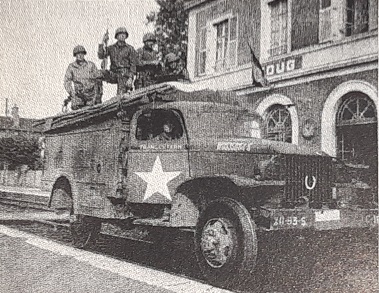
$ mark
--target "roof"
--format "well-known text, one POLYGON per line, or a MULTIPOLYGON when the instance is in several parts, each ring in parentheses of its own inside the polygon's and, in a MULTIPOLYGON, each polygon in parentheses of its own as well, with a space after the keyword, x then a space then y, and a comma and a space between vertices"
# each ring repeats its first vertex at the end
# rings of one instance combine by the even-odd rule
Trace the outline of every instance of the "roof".
POLYGON ((34 124, 39 127, 44 127, 45 132, 53 131, 64 128, 71 128, 90 123, 95 119, 97 120, 102 117, 116 117, 121 111, 126 119, 130 118, 140 107, 151 103, 162 104, 175 101, 195 101, 223 103, 234 105, 238 105, 239 98, 232 92, 213 91, 206 89, 197 89, 191 85, 174 82, 154 85, 134 91, 134 92, 115 97, 101 104, 67 113, 63 113, 59 115, 42 119, 34 124))
POLYGON ((211 0, 188 0, 190 1, 186 1, 188 2, 184 4, 184 9, 187 10, 193 9, 195 7, 205 3, 208 2, 213 1, 211 0))
POLYGON ((13 119, 12 117, 0 116, 0 129, 5 130, 5 129, 12 130, 32 131, 42 131, 42 128, 40 127, 35 128, 33 125, 37 120, 36 119, 26 118, 19 118, 20 122, 20 123, 19 127, 15 127, 14 124, 13 119))

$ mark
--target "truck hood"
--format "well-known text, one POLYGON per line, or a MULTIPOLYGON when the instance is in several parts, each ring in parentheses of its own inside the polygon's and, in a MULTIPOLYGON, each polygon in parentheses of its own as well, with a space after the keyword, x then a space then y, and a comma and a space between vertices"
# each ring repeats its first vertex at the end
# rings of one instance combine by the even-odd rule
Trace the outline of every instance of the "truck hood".
POLYGON ((300 146, 293 144, 289 143, 256 138, 235 138, 231 139, 221 139, 216 142, 216 147, 217 151, 234 152, 260 153, 285 154, 303 155, 324 156, 328 156, 326 153, 317 148, 308 146, 300 146))

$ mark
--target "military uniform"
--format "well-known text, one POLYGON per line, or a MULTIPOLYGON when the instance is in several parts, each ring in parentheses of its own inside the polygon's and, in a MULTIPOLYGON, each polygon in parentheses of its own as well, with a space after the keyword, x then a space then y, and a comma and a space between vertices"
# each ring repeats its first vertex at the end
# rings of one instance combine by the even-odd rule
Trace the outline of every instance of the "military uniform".
POLYGON ((185 67, 183 60, 181 60, 178 56, 173 53, 170 53, 165 56, 165 64, 164 73, 161 78, 161 81, 180 81, 189 80, 189 77, 187 69, 185 67))
MULTIPOLYGON (((132 89, 132 85, 131 81, 134 77, 136 73, 136 52, 134 48, 130 45, 122 41, 117 41, 116 43, 108 47, 104 47, 104 45, 100 43, 98 50, 98 57, 101 59, 107 58, 109 55, 111 63, 109 72, 107 69, 104 73, 103 72, 105 81, 113 84, 117 83, 117 94, 122 94, 127 92, 132 89)), ((115 36, 117 39, 117 34, 122 33, 127 33, 124 28, 119 28, 116 32, 115 36)))
POLYGON ((156 75, 162 70, 161 66, 159 62, 159 56, 157 52, 152 49, 152 44, 156 43, 156 39, 155 35, 151 33, 146 33, 143 38, 143 41, 145 45, 137 50, 137 73, 136 88, 146 87, 152 84, 156 83, 156 75), (151 44, 147 44, 148 41, 151 44))
POLYGON ((157 52, 153 50, 148 50, 145 48, 139 48, 137 51, 138 60, 137 65, 137 73, 136 88, 146 87, 156 82, 156 74, 162 69, 158 63, 159 58, 157 52))
POLYGON ((64 79, 64 87, 71 97, 71 108, 74 110, 78 109, 84 106, 89 106, 101 103, 102 91, 102 87, 101 76, 101 72, 97 69, 95 63, 88 61, 84 61, 79 64, 79 63, 75 61, 68 66, 64 79), (72 83, 74 84, 74 88, 72 88, 72 83))

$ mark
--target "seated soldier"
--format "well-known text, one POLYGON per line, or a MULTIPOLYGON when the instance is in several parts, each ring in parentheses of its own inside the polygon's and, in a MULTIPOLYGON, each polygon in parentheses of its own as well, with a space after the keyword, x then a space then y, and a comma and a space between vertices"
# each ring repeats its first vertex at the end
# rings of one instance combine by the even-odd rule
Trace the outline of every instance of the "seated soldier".
POLYGON ((165 122, 163 126, 163 131, 158 135, 158 139, 161 140, 172 140, 177 138, 173 130, 174 130, 173 124, 170 122, 165 122))
POLYGON ((160 77, 159 82, 176 81, 182 81, 187 80, 189 79, 188 74, 188 72, 185 67, 184 62, 184 61, 180 59, 180 57, 173 53, 169 53, 165 56, 164 60, 164 64, 165 66, 163 75, 160 77))

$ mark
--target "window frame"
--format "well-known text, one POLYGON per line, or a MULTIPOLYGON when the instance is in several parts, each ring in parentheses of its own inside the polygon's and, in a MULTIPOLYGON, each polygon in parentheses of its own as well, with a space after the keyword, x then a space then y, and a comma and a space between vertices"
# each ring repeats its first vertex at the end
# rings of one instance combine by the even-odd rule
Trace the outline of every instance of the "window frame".
MULTIPOLYGON (((287 107, 283 105, 279 104, 274 104, 272 105, 266 109, 264 116, 263 127, 263 138, 266 139, 276 141, 280 141, 289 143, 293 143, 293 123, 292 119, 291 114, 287 107), (270 132, 269 127, 269 120, 272 119, 272 112, 274 112, 275 111, 286 111, 287 121, 289 121, 289 125, 288 126, 284 126, 284 130, 288 130, 288 133, 287 131, 281 132, 279 130, 270 132), (284 136, 284 140, 280 139, 284 136), (278 136, 278 139, 276 139, 276 136, 278 136), (272 134, 271 136, 268 134, 272 134), (277 133, 277 135, 274 134, 277 133)), ((286 122, 284 121, 279 121, 282 122, 286 122)), ((274 129, 277 125, 275 125, 274 129)), ((276 122, 278 121, 273 121, 276 122)))
MULTIPOLYGON (((140 111, 136 114, 135 119, 135 125, 133 129, 131 129, 132 133, 131 137, 132 137, 135 142, 140 143, 157 143, 161 144, 170 143, 177 143, 185 139, 186 141, 186 133, 184 124, 182 116, 179 110, 174 109, 156 108, 149 108, 140 111), (140 123, 140 118, 149 113, 154 116, 153 112, 162 112, 162 113, 166 112, 163 117, 164 118, 159 125, 163 127, 164 123, 166 119, 170 118, 169 122, 172 122, 174 116, 177 121, 172 125, 177 127, 180 126, 178 132, 180 135, 179 137, 168 140, 157 140, 158 136, 164 132, 160 132, 154 135, 155 132, 147 133, 146 139, 139 138, 138 134, 140 123), (151 133, 155 136, 150 137, 151 133)), ((153 124, 152 122, 151 125, 157 125, 156 121, 153 120, 153 124)), ((152 118, 157 120, 157 117, 152 118)))
MULTIPOLYGON (((236 69, 238 66, 238 43, 239 37, 238 14, 235 14, 228 12, 217 18, 206 21, 205 25, 203 24, 197 28, 198 46, 196 52, 196 77, 201 77, 217 73, 221 73, 236 69), (227 48, 223 55, 222 62, 222 66, 217 66, 217 25, 224 22, 227 22, 227 48), (202 71, 202 60, 204 60, 205 65, 202 71), (202 35, 205 35, 205 42, 202 41, 202 35), (230 26, 234 24, 234 29, 230 26), (230 37, 233 32, 233 38, 230 37), (230 50, 232 46, 233 51, 230 50)), ((198 15, 202 13, 202 11, 198 11, 198 15)))
POLYGON ((213 69, 213 72, 225 72, 235 68, 238 66, 238 62, 237 58, 238 54, 238 43, 239 35, 238 18, 237 14, 228 13, 218 18, 212 20, 208 22, 208 28, 212 31, 215 39, 213 44, 211 41, 207 43, 213 48, 209 48, 210 51, 214 50, 214 59, 210 58, 210 59, 215 61, 208 65, 213 69), (217 25, 227 22, 228 36, 227 34, 228 43, 226 52, 224 52, 223 65, 217 68, 217 25), (230 52, 231 45, 235 45, 233 63, 230 63, 230 58, 231 50, 230 52), (231 31, 232 33, 231 25, 234 20, 235 22, 235 37, 231 40, 231 31))
MULTIPOLYGON (((270 25, 269 34, 270 32, 269 43, 268 56, 271 58, 275 58, 275 57, 291 53, 291 31, 292 27, 291 23, 292 15, 292 0, 272 0, 267 2, 269 14, 269 27, 270 25), (277 47, 273 47, 273 38, 274 40, 273 33, 273 16, 272 12, 273 10, 272 6, 277 4, 281 6, 280 11, 282 11, 284 3, 286 3, 287 10, 286 11, 286 22, 285 33, 282 34, 281 37, 285 37, 286 42, 282 45, 277 47), (277 53, 273 53, 274 49, 280 48, 283 47, 283 51, 277 53)), ((278 31, 281 32, 283 29, 283 25, 278 31)), ((279 17, 284 14, 278 13, 279 17)), ((279 26, 284 22, 281 20, 279 26)))
POLYGON ((365 14, 366 22, 357 23, 357 10, 358 10, 356 1, 354 0, 345 0, 343 15, 344 19, 343 23, 344 27, 344 35, 345 37, 349 37, 366 33, 370 31, 370 26, 369 28, 370 22, 369 16, 370 14, 370 0, 358 0, 361 1, 366 1, 366 7, 367 9, 365 14), (349 16, 348 14, 350 10, 352 14, 351 16, 352 18, 349 28, 349 24, 348 20, 349 16), (357 32, 358 26, 364 26, 366 27, 357 32), (351 4, 353 6, 348 6, 351 4))
POLYGON ((216 47, 215 54, 216 52, 215 61, 215 71, 220 71, 226 66, 228 51, 229 53, 229 41, 230 27, 230 23, 229 19, 227 19, 214 25, 216 30, 216 47), (220 29, 221 31, 221 35, 219 35, 220 29))

